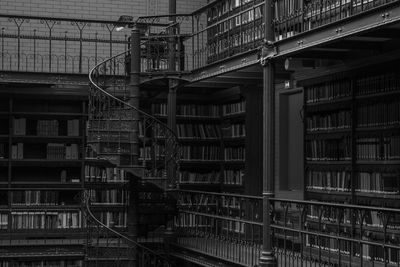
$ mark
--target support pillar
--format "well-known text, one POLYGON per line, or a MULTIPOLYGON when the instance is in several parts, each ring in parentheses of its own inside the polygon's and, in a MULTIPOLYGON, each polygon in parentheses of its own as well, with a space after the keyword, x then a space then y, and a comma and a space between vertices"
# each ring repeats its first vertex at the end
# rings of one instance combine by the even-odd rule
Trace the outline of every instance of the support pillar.
POLYGON ((260 267, 272 267, 277 265, 276 260, 274 256, 273 249, 271 225, 271 211, 270 199, 274 197, 274 182, 275 172, 274 168, 275 150, 275 93, 274 76, 275 68, 273 58, 266 55, 271 54, 274 37, 272 22, 273 14, 273 4, 274 0, 265 0, 264 13, 266 47, 262 49, 266 52, 262 54, 267 57, 261 61, 263 65, 263 162, 263 243, 263 247, 260 259, 260 267))
MULTIPOLYGON (((128 85, 129 95, 129 104, 134 107, 139 108, 140 88, 140 32, 136 25, 134 25, 131 32, 130 49, 130 81, 128 85)), ((133 175, 130 175, 130 184, 129 188, 130 194, 128 212, 128 220, 127 225, 129 238, 136 242, 138 234, 138 178, 133 175)), ((139 119, 139 112, 135 110, 132 110, 133 129, 131 135, 131 154, 130 165, 135 166, 139 166, 139 142, 138 144, 139 127, 138 123, 139 119)), ((131 258, 129 266, 137 267, 137 250, 138 248, 136 244, 131 242, 129 246, 132 252, 130 256, 131 258)))

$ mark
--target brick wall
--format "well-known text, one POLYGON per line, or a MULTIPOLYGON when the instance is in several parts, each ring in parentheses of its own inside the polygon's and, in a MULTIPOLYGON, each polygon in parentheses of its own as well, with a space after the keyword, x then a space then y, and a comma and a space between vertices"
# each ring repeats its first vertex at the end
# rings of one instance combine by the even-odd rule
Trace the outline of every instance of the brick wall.
MULTIPOLYGON (((6 69, 19 70, 30 71, 35 67, 37 71, 51 71, 62 72, 68 68, 67 72, 78 72, 78 59, 80 52, 80 28, 84 40, 82 44, 83 64, 82 68, 85 73, 97 61, 95 57, 99 59, 108 57, 126 49, 126 44, 110 44, 109 39, 123 41, 129 36, 129 31, 116 32, 113 25, 92 24, 84 25, 73 25, 69 22, 64 21, 60 23, 46 22, 38 20, 22 21, 10 21, 6 18, 0 18, 0 49, 4 52, 0 54, 1 60, 0 69, 6 69), (49 41, 44 38, 34 40, 33 35, 45 37, 50 35, 50 27, 52 37, 60 37, 60 40, 49 41), (18 40, 14 37, 18 34, 18 24, 20 33, 31 37, 18 40), (53 58, 49 69, 50 53, 50 44, 53 58), (70 38, 66 43, 64 37, 70 38), (97 42, 92 40, 102 40, 97 42)), ((136 18, 140 16, 168 14, 168 0, 120 0, 116 1, 102 0, 0 0, 1 14, 9 14, 84 19, 109 20, 114 21, 118 19, 120 15, 130 15, 136 18)), ((177 0, 177 13, 189 13, 205 4, 207 0, 177 0)), ((191 21, 182 23, 182 30, 187 33, 191 31, 191 21)))

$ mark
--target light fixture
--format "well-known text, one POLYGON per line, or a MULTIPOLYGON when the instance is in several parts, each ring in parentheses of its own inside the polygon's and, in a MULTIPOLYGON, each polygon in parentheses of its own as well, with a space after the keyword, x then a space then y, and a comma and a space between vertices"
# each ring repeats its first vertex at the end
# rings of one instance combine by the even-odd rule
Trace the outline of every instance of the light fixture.
POLYGON ((133 22, 133 17, 128 15, 121 15, 118 20, 115 24, 117 27, 115 29, 116 31, 120 31, 127 27, 131 27, 131 23, 133 22))

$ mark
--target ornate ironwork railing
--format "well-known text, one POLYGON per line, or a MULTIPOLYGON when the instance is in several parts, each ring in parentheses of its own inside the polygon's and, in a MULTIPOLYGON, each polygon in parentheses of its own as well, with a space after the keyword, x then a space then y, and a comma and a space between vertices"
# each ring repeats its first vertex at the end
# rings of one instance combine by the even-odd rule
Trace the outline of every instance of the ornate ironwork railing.
POLYGON ((130 71, 126 68, 130 63, 128 50, 102 62, 92 69, 89 75, 91 85, 89 99, 88 142, 98 157, 104 158, 123 168, 130 168, 136 175, 159 184, 161 188, 166 188, 167 176, 169 187, 176 187, 176 174, 178 167, 180 152, 177 136, 167 125, 151 115, 128 103, 131 98, 128 82, 128 75, 130 71))
POLYGON ((195 191, 180 190, 176 192, 179 214, 175 219, 175 223, 177 235, 177 245, 184 248, 222 259, 226 261, 245 266, 256 266, 260 257, 262 242, 262 198, 243 195, 214 193, 195 191))
POLYGON ((240 54, 257 49, 263 43, 264 33, 263 11, 264 7, 264 0, 236 1, 230 1, 222 0, 220 1, 215 1, 193 13, 192 22, 192 27, 193 35, 185 42, 185 46, 192 47, 191 60, 192 64, 191 69, 194 70, 204 67, 212 63, 240 54))
POLYGON ((274 2, 274 8, 275 12, 273 20, 273 24, 275 33, 275 40, 277 41, 288 38, 300 33, 304 32, 332 23, 360 14, 399 1, 395 0, 303 0, 299 1, 285 0, 278 0, 274 2))
MULTIPOLYGON (((93 66, 114 55, 128 50, 130 31, 116 31, 120 25, 118 21, 93 20, 14 15, 0 14, 0 71, 38 72, 76 74, 88 74, 93 66)), ((187 28, 185 20, 179 21, 172 25, 168 16, 142 17, 127 24, 140 24, 143 32, 142 39, 147 43, 142 52, 142 72, 152 72, 168 69, 168 59, 172 54, 175 59, 176 70, 182 71, 188 68, 182 43, 185 37, 183 29, 187 28), (174 42, 173 50, 168 46, 174 42)))
POLYGON ((282 199, 272 199, 272 204, 274 208, 272 225, 275 254, 280 266, 398 266, 400 261, 400 234, 399 230, 400 216, 400 209, 353 205, 342 203, 331 203, 311 201, 301 201, 282 199))
POLYGON ((143 267, 150 267, 154 266, 163 267, 170 267, 174 266, 170 260, 162 251, 158 251, 151 249, 128 237, 126 233, 121 233, 115 229, 104 224, 94 215, 91 209, 90 198, 89 196, 84 196, 84 214, 86 231, 85 258, 86 266, 128 266, 134 264, 134 266, 143 267))

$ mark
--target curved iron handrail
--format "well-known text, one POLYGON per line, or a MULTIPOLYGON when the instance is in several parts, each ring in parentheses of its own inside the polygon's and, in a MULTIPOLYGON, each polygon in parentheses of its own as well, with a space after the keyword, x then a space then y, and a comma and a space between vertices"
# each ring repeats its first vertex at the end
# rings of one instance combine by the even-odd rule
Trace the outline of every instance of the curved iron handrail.
MULTIPOLYGON (((96 83, 94 78, 99 68, 108 62, 110 62, 121 56, 129 54, 130 50, 125 51, 117 54, 112 57, 102 61, 90 70, 89 75, 90 84, 99 92, 105 97, 107 97, 121 104, 125 107, 129 109, 133 110, 138 113, 141 118, 146 118, 146 120, 151 121, 150 126, 154 126, 156 124, 164 129, 166 134, 167 132, 171 141, 172 145, 168 148, 171 150, 169 155, 171 160, 173 160, 177 170, 179 169, 179 163, 181 152, 179 146, 179 142, 177 134, 171 129, 163 122, 150 114, 124 101, 103 89, 96 83)), ((169 186, 170 188, 174 188, 177 184, 176 177, 171 177, 175 180, 170 181, 169 186)), ((120 68, 119 70, 120 72, 119 76, 122 76, 120 68)), ((167 141, 167 135, 163 138, 167 141)), ((122 63, 118 62, 120 64, 122 63)))
MULTIPOLYGON (((145 246, 134 240, 122 234, 108 226, 99 220, 92 212, 90 208, 90 197, 85 194, 84 199, 85 208, 86 214, 90 216, 90 220, 91 219, 98 225, 102 227, 113 234, 119 237, 128 242, 132 243, 138 247, 155 256, 159 259, 165 261, 165 263, 169 264, 170 267, 172 263, 171 263, 170 259, 145 246)), ((89 225, 86 226, 89 227, 89 225)))

